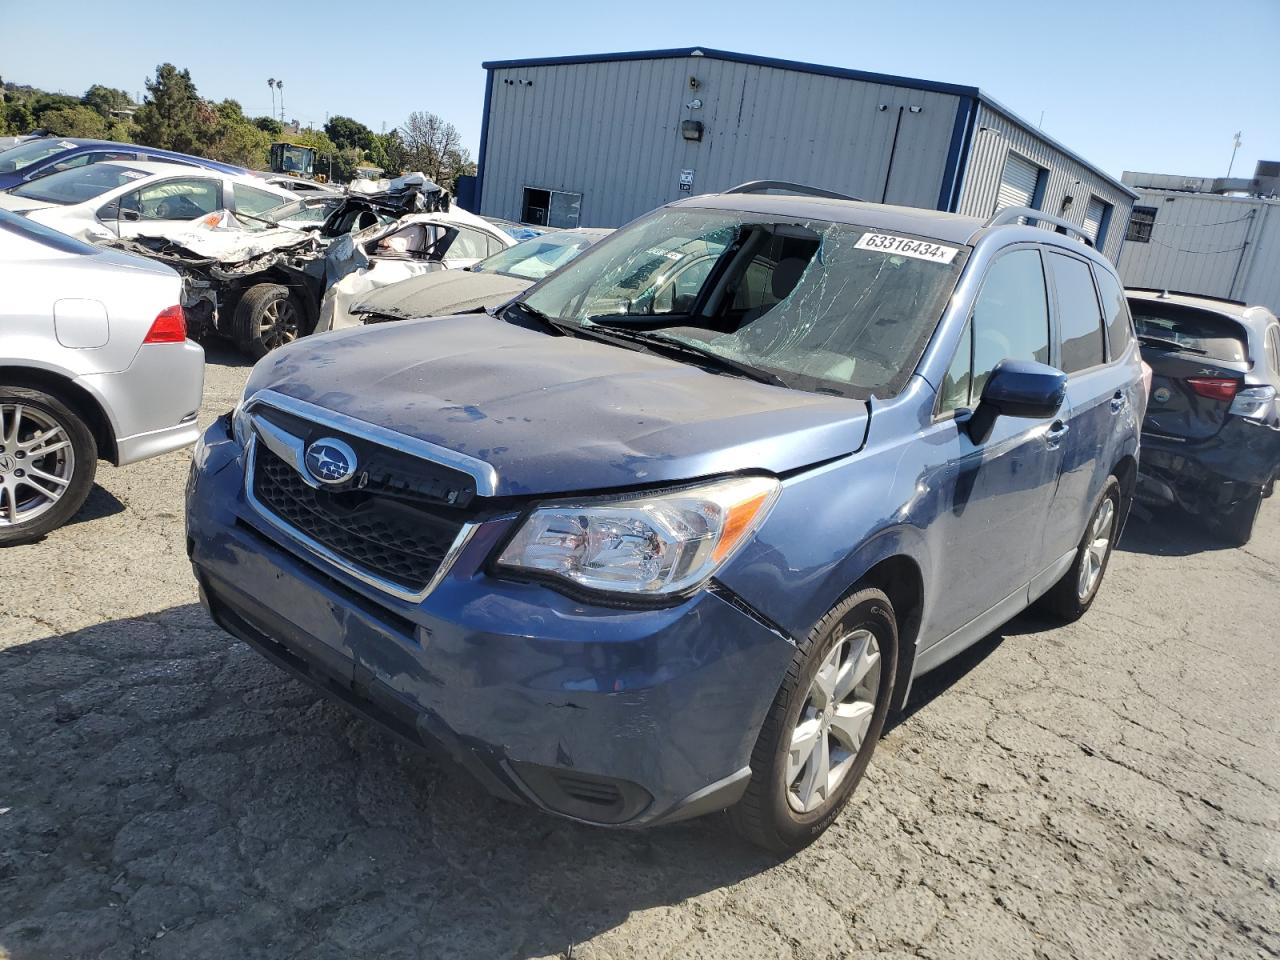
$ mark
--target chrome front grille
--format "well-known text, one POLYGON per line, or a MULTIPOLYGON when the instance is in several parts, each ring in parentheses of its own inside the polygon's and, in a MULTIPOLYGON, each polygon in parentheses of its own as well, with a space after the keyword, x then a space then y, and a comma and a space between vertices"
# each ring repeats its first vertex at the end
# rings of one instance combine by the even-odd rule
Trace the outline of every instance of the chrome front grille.
POLYGON ((436 457, 424 456, 437 449, 295 399, 265 391, 255 396, 247 414, 251 427, 246 452, 246 497, 259 516, 311 559, 318 559, 402 600, 422 600, 440 582, 476 527, 474 499, 479 492, 491 493, 493 478, 489 465, 446 450, 436 457), (339 439, 354 449, 359 467, 350 481, 333 485, 319 482, 304 463, 308 445, 320 438, 339 439))

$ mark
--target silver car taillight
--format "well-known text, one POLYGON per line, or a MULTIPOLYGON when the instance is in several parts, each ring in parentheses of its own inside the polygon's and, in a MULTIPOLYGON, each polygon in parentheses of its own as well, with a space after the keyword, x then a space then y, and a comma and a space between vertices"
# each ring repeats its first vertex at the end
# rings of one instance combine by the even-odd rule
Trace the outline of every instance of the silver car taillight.
POLYGON ((1232 401, 1229 412, 1234 415, 1255 420, 1263 420, 1267 418, 1274 405, 1277 395, 1275 388, 1268 386, 1255 386, 1239 390, 1232 401))

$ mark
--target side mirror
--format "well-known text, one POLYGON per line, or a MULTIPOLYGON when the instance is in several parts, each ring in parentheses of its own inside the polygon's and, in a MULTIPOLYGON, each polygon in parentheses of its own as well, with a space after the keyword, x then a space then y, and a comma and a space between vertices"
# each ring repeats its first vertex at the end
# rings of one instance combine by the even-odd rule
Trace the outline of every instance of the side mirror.
POLYGON ((1007 416, 1032 419, 1045 419, 1057 413, 1065 400, 1067 378, 1064 373, 1047 365, 1032 361, 1004 360, 994 369, 985 386, 979 403, 967 423, 968 432, 975 443, 985 440, 998 416, 1007 416))

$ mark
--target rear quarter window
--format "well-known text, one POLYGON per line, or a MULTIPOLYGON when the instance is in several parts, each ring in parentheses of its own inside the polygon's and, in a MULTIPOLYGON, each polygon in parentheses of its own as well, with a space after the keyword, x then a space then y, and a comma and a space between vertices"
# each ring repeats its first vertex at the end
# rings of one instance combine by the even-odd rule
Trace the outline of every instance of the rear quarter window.
POLYGON ((1110 351, 1109 356, 1114 359, 1122 355, 1128 347, 1132 339, 1131 330, 1132 322, 1127 300, 1119 281, 1108 271, 1095 266, 1094 270, 1102 300, 1107 339, 1110 351))

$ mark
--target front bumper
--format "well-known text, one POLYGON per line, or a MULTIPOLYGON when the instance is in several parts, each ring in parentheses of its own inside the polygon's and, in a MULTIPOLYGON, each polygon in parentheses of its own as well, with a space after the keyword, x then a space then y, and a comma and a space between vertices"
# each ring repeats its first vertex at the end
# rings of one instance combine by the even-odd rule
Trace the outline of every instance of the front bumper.
POLYGON ((295 673, 411 741, 442 747, 493 793, 581 820, 600 824, 638 826, 679 819, 731 805, 745 789, 754 742, 795 648, 788 640, 712 589, 675 605, 658 609, 622 609, 582 603, 541 585, 497 580, 482 570, 488 553, 506 532, 510 517, 482 524, 433 593, 418 603, 389 596, 289 544, 244 500, 242 459, 223 419, 214 424, 197 447, 187 499, 188 550, 206 604, 217 623, 295 673))

